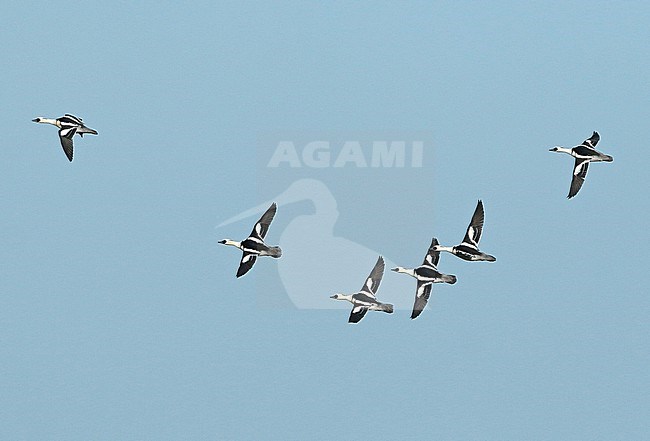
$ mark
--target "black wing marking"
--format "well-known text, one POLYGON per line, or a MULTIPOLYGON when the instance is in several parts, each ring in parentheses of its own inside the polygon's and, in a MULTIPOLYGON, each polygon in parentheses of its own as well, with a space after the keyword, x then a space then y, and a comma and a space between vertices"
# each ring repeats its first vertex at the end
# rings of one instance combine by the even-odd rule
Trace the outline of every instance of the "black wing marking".
POLYGON ((480 240, 483 226, 484 222, 484 210, 483 205, 481 200, 478 200, 476 208, 471 221, 467 229, 467 231, 462 243, 475 248, 478 249, 478 244, 480 240))
POLYGON ((368 308, 364 306, 353 306, 353 308, 350 314, 349 318, 348 323, 357 323, 364 317, 368 310, 368 308))
POLYGON ((77 127, 71 127, 67 128, 63 128, 58 131, 61 143, 61 144, 66 155, 71 163, 73 159, 73 143, 72 139, 76 131, 77 127))
POLYGON ((57 119, 63 128, 64 127, 79 126, 83 127, 83 123, 81 119, 73 115, 67 114, 64 115, 64 116, 57 119))
POLYGON ((261 217, 255 225, 249 237, 256 237, 263 240, 266 235, 270 225, 276 213, 277 207, 276 203, 274 202, 261 217))
POLYGON ((594 150, 600 138, 600 134, 599 136, 598 132, 594 131, 591 136, 591 137, 585 140, 582 144, 583 145, 594 150))
POLYGON ((411 319, 417 318, 422 312, 426 306, 428 301, 430 297, 432 287, 432 283, 423 283, 418 281, 415 299, 413 310, 411 315, 411 319))
POLYGON ((579 191, 584 182, 588 171, 589 161, 576 158, 570 189, 569 193, 567 197, 569 199, 575 196, 579 191))
POLYGON ((441 252, 433 250, 434 246, 439 244, 437 238, 433 238, 430 246, 423 262, 423 265, 437 267, 439 261, 440 253, 441 252))
POLYGON ((384 261, 382 256, 379 257, 373 269, 366 280, 366 281, 360 291, 368 295, 373 298, 376 298, 375 294, 380 284, 381 280, 383 276, 384 268, 384 261))
POLYGON ((257 256, 251 253, 243 252, 242 258, 237 272, 236 277, 238 278, 242 276, 248 272, 253 266, 256 260, 257 256))
POLYGON ((68 114, 63 115, 70 118, 73 118, 71 119, 75 120, 81 124, 82 122, 82 118, 74 116, 75 115, 68 114))

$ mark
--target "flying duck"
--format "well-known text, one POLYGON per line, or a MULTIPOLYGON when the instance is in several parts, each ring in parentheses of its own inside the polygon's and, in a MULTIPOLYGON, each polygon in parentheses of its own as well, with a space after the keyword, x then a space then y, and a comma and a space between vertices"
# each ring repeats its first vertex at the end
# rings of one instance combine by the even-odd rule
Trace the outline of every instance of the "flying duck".
POLYGON ((240 242, 227 239, 219 241, 220 244, 234 246, 242 250, 243 254, 240 263, 236 276, 238 278, 247 273, 253 266, 258 256, 270 256, 274 258, 279 258, 283 254, 279 246, 269 246, 264 243, 264 238, 276 213, 277 207, 275 201, 266 211, 257 222, 248 238, 240 242))
POLYGON ((482 232, 484 220, 484 211, 482 201, 478 200, 477 206, 467 229, 466 234, 461 244, 456 246, 450 247, 434 245, 434 251, 444 251, 449 252, 462 259, 468 261, 487 261, 491 262, 496 261, 495 257, 479 251, 478 245, 482 232))
POLYGON ((32 120, 34 122, 54 125, 59 128, 59 132, 58 132, 61 144, 66 155, 71 163, 73 159, 73 136, 78 133, 82 138, 84 134, 91 134, 96 135, 99 133, 93 129, 87 127, 83 124, 82 119, 66 113, 64 116, 56 119, 38 117, 32 120))
POLYGON ((429 299, 433 283, 443 283, 454 284, 457 280, 456 276, 443 274, 438 271, 436 267, 438 263, 440 254, 434 247, 439 244, 437 239, 433 238, 430 246, 422 264, 418 268, 410 269, 399 267, 393 268, 392 271, 407 274, 413 277, 417 280, 417 285, 415 299, 411 319, 415 319, 421 314, 429 299))
POLYGON ((347 323, 358 323, 364 317, 368 310, 382 311, 388 313, 393 313, 393 305, 379 302, 376 298, 376 291, 378 290, 384 271, 384 261, 380 255, 375 265, 360 291, 350 295, 340 294, 335 294, 329 298, 337 300, 344 300, 354 304, 347 323))
POLYGON ((573 173, 570 189, 567 198, 570 199, 576 195, 583 184, 587 174, 588 168, 590 162, 613 162, 613 157, 594 150, 600 138, 598 132, 594 131, 591 137, 585 140, 582 144, 571 149, 558 146, 548 150, 554 152, 567 153, 575 158, 573 173))

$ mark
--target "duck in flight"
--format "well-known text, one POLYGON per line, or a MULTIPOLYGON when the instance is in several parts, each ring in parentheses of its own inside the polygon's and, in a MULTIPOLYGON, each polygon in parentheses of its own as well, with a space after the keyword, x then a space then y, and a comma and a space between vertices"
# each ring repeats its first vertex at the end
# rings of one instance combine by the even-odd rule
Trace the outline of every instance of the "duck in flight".
POLYGON ((257 222, 248 238, 240 242, 227 239, 219 241, 220 244, 234 246, 242 250, 243 254, 240 263, 236 276, 238 278, 247 273, 253 266, 258 256, 270 256, 274 258, 279 258, 283 254, 279 246, 269 246, 264 243, 265 236, 276 213, 277 207, 275 201, 266 211, 257 222))
POLYGON ((434 245, 434 251, 444 251, 449 252, 462 259, 468 261, 487 261, 492 262, 497 261, 495 257, 480 251, 478 245, 480 240, 484 222, 484 208, 481 200, 478 200, 477 206, 471 220, 462 243, 456 246, 450 247, 438 245, 434 245))
POLYGON ((384 271, 384 259, 380 255, 375 265, 365 282, 361 290, 353 294, 335 294, 329 298, 337 300, 343 300, 352 303, 353 307, 349 317, 348 323, 358 323, 364 317, 368 310, 382 311, 388 313, 393 313, 393 305, 379 302, 376 297, 376 293, 379 287, 384 271))
POLYGON ((400 267, 393 268, 392 271, 407 274, 413 277, 417 280, 417 285, 415 299, 411 319, 415 319, 421 314, 429 299, 433 283, 443 283, 454 284, 457 280, 456 276, 440 273, 437 269, 437 265, 439 261, 440 252, 434 248, 439 244, 437 239, 433 238, 430 246, 422 264, 418 268, 411 269, 400 267))
POLYGON ((573 173, 570 189, 567 198, 570 199, 576 195, 582 186, 586 177, 590 162, 612 162, 614 157, 602 153, 595 150, 595 147, 600 139, 598 132, 594 131, 591 137, 585 140, 582 144, 571 149, 557 146, 549 150, 554 152, 567 153, 575 158, 573 173))
POLYGON ((71 163, 73 159, 73 136, 78 133, 82 138, 84 134, 91 134, 96 135, 99 133, 93 129, 87 127, 83 124, 82 119, 66 113, 64 116, 56 119, 38 117, 32 120, 33 122, 53 125, 59 128, 59 132, 58 132, 61 144, 66 155, 71 163))

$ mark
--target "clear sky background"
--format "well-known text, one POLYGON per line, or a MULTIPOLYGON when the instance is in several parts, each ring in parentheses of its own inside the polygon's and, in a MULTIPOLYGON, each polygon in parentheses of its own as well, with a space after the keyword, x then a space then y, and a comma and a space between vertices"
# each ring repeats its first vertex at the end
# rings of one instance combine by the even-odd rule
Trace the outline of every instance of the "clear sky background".
MULTIPOLYGON (((270 439, 609 440, 650 438, 650 304, 647 286, 649 204, 646 136, 650 90, 650 5, 646 2, 365 2, 275 2, 267 4, 237 1, 178 5, 155 2, 52 3, 14 2, 5 4, 0 19, 3 156, 0 173, 0 440, 87 440, 270 439), (219 223, 276 196, 277 189, 258 184, 260 140, 270 133, 384 133, 429 132, 433 141, 422 170, 402 171, 395 188, 385 188, 382 172, 360 171, 363 180, 333 185, 341 213, 335 232, 407 266, 420 263, 432 235, 451 245, 460 240, 479 197, 487 209, 481 248, 499 258, 495 264, 466 262, 442 255, 440 270, 460 277, 456 286, 435 286, 429 308, 414 322, 403 309, 392 315, 370 312, 358 326, 347 325, 348 309, 296 309, 286 300, 264 304, 260 297, 283 298, 274 260, 264 259, 242 280, 234 277, 240 253, 216 244, 223 237, 242 239, 250 230, 254 218, 217 229, 219 223), (548 152, 553 145, 575 146, 594 130, 601 132, 600 150, 615 156, 612 164, 594 164, 578 197, 566 201, 573 158, 548 152), (100 136, 77 137, 74 163, 65 159, 54 127, 31 123, 35 116, 59 117, 66 112, 81 116, 100 136)), ((308 210, 307 205, 281 208, 268 237, 276 242, 291 210, 308 210)), ((358 289, 375 259, 345 270, 360 277, 357 286, 341 286, 342 292, 358 289)), ((414 280, 390 273, 409 294, 414 290, 414 280)), ((380 288, 379 298, 389 302, 396 293, 380 288)), ((331 296, 315 285, 313 296, 331 296)))

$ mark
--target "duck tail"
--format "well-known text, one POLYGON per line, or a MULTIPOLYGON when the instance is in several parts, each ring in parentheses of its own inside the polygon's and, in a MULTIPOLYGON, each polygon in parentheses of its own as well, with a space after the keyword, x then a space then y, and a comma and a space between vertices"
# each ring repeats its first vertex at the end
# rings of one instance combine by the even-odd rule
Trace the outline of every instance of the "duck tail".
POLYGON ((282 251, 280 247, 279 246, 269 247, 269 255, 274 258, 280 258, 282 255, 282 251))
POLYGON ((383 304, 380 306, 380 310, 387 313, 393 313, 394 309, 393 305, 391 304, 383 304))
POLYGON ((604 155, 604 157, 603 161, 607 162, 611 162, 613 161, 613 157, 609 155, 604 155))
POLYGON ((96 130, 89 128, 85 127, 81 127, 77 129, 76 133, 83 137, 83 134, 89 134, 98 135, 98 133, 96 130))
POLYGON ((443 278, 443 282, 450 284, 455 284, 457 281, 457 277, 453 275, 443 275, 442 280, 443 278))

